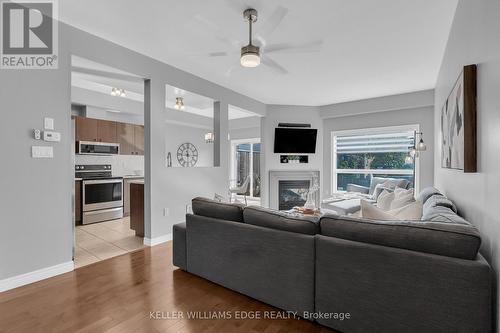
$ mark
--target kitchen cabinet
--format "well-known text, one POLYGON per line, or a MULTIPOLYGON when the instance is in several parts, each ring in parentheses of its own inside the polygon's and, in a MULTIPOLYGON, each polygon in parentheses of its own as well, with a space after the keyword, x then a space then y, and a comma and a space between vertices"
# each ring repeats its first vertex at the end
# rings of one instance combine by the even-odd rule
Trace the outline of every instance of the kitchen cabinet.
POLYGON ((97 141, 97 124, 98 120, 96 119, 81 117, 76 117, 75 124, 75 135, 76 141, 97 141))
POLYGON ((91 141, 96 142, 117 143, 117 122, 96 119, 83 117, 76 117, 75 125, 76 129, 75 132, 75 136, 77 141, 91 141))
POLYGON ((135 154, 133 155, 144 155, 144 126, 140 125, 135 125, 134 128, 134 138, 135 154))
POLYGON ((81 198, 82 190, 82 181, 80 180, 75 180, 75 204, 74 208, 75 218, 75 223, 77 224, 81 224, 82 204, 82 196, 81 198))
POLYGON ((120 155, 132 155, 135 150, 134 148, 135 146, 134 142, 135 138, 135 126, 137 125, 122 123, 117 123, 117 132, 118 142, 120 145, 120 155))
POLYGON ((123 208, 124 210, 123 215, 125 216, 129 216, 130 214, 130 197, 131 199, 130 192, 130 184, 133 182, 140 181, 144 181, 143 177, 138 176, 136 177, 124 177, 123 184, 123 208))
POLYGON ((144 155, 144 126, 140 125, 130 124, 111 121, 94 119, 83 117, 75 117, 75 135, 76 141, 86 141, 112 143, 116 143, 120 144, 120 155, 144 155))
POLYGON ((110 143, 117 143, 117 123, 112 121, 101 120, 97 120, 97 141, 101 142, 110 143))
POLYGON ((130 228, 135 231, 135 235, 139 237, 144 237, 144 186, 143 182, 138 181, 130 183, 130 228))

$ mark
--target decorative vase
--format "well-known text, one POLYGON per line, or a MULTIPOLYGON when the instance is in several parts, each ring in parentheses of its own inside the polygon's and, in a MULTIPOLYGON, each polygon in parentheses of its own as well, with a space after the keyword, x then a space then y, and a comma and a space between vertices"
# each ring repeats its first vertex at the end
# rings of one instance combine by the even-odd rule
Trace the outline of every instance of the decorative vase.
POLYGON ((314 210, 316 209, 315 202, 313 198, 313 191, 309 191, 307 195, 307 199, 304 205, 304 208, 308 210, 314 210))

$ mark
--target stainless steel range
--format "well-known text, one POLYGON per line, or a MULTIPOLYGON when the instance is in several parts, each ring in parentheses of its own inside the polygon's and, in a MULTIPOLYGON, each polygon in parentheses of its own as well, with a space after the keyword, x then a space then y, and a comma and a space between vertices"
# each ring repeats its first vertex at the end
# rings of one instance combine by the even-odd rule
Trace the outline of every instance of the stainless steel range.
POLYGON ((123 217, 123 177, 112 177, 111 165, 75 165, 75 178, 82 178, 82 223, 86 224, 121 218, 123 217))

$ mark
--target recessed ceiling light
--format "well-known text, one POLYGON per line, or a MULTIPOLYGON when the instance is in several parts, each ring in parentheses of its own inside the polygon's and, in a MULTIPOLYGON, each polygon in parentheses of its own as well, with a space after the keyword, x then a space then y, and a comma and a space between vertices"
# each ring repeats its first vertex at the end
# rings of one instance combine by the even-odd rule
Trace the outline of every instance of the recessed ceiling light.
POLYGON ((121 113, 121 111, 119 110, 109 109, 105 110, 108 112, 115 113, 121 113))

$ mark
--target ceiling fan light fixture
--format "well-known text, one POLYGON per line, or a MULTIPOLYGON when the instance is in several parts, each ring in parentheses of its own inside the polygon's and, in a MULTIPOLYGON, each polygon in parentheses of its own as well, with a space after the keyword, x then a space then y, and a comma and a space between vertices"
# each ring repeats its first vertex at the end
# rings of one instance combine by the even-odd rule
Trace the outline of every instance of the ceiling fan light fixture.
POLYGON ((243 67, 247 67, 251 68, 256 67, 260 64, 260 48, 251 44, 241 48, 241 55, 240 62, 243 67))

